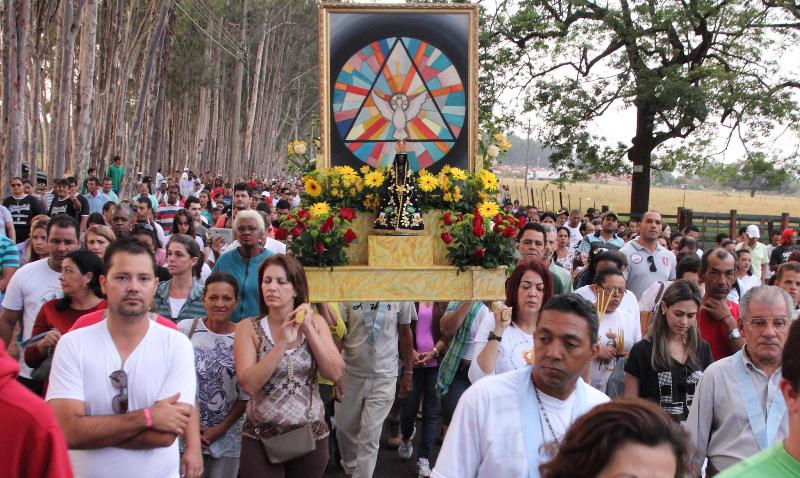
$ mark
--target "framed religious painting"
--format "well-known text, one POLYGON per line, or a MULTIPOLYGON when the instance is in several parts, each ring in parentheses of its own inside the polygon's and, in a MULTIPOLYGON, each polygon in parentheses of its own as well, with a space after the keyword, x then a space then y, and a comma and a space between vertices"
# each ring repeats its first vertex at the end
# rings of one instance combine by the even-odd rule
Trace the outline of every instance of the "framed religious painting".
POLYGON ((319 11, 319 49, 321 112, 322 167, 349 165, 357 169, 366 164, 375 167, 387 167, 393 162, 399 140, 404 141, 410 167, 416 171, 424 168, 435 173, 446 164, 474 171, 477 133, 477 57, 478 5, 388 5, 322 4, 319 11))

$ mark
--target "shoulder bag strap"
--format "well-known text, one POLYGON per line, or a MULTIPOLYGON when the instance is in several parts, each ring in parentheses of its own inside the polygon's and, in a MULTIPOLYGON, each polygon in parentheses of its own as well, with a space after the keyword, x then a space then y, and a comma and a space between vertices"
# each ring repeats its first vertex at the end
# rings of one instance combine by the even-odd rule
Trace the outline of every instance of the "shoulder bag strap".
POLYGON ((664 290, 665 290, 665 282, 661 281, 663 282, 660 282, 660 287, 658 293, 654 302, 653 310, 651 311, 654 315, 657 312, 659 304, 662 298, 664 290))
POLYGON ((196 317, 193 321, 190 329, 188 335, 190 341, 192 337, 196 331, 198 324, 198 323, 200 319, 196 317))

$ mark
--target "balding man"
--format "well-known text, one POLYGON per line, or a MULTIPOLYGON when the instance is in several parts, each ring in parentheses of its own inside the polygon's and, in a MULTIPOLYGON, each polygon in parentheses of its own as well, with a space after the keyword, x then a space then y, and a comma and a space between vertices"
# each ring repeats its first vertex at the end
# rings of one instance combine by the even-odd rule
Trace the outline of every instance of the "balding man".
POLYGON ((738 351, 744 343, 738 325, 741 307, 727 297, 736 280, 735 275, 735 257, 725 249, 717 248, 705 254, 701 260, 700 279, 704 286, 704 292, 700 310, 697 315, 697 322, 701 337, 710 344, 714 360, 718 360, 731 355, 738 351))
POLYGON ((715 362, 706 369, 696 389, 686 426, 697 449, 697 464, 701 464, 707 457, 709 476, 713 475, 769 447, 789 434, 786 404, 780 390, 782 353, 791 321, 792 300, 784 290, 773 286, 758 286, 747 292, 740 302, 742 318, 738 325, 745 342, 744 348, 731 356, 715 362))
POLYGON ((673 253, 658 243, 662 230, 662 217, 657 211, 648 211, 642 219, 639 237, 629 242, 619 250, 628 258, 628 264, 626 282, 627 289, 632 291, 638 300, 647 289, 653 284, 660 281, 664 282, 674 280, 677 261, 673 253))

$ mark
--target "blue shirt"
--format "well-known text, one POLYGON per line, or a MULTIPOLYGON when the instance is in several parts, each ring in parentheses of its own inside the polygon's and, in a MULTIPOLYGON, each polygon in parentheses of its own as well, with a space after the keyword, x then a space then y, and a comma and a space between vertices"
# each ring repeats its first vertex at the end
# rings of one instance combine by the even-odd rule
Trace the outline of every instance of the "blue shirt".
POLYGON ((103 207, 110 199, 104 192, 98 191, 94 197, 89 193, 84 194, 83 196, 86 200, 89 206, 89 210, 88 214, 97 213, 103 213, 103 207))
POLYGON ((274 254, 265 248, 262 253, 246 260, 242 257, 238 249, 222 253, 211 272, 227 272, 235 277, 239 285, 238 304, 231 318, 232 322, 236 323, 245 318, 260 316, 260 300, 259 291, 260 283, 258 275, 258 270, 264 260, 274 254))

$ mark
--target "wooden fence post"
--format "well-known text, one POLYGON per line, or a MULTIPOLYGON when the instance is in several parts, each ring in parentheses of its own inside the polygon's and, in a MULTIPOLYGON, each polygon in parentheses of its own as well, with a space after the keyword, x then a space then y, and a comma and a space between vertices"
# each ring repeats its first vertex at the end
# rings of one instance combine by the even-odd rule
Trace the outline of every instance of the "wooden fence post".
POLYGON ((789 213, 784 211, 781 215, 781 232, 789 226, 789 213))
POLYGON ((684 229, 684 223, 685 209, 684 207, 678 207, 677 210, 677 227, 678 231, 675 232, 678 232, 684 229))
POLYGON ((604 213, 608 211, 609 210, 609 206, 607 205, 602 205, 601 208, 601 212, 604 213))
POLYGON ((691 208, 685 210, 685 223, 684 229, 687 227, 691 226, 693 221, 693 212, 691 208))
POLYGON ((732 240, 737 237, 738 228, 737 223, 737 209, 730 209, 729 230, 729 235, 732 240))

